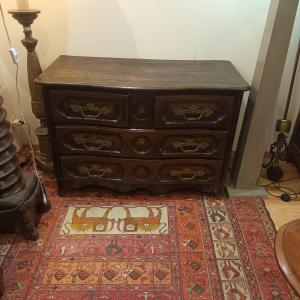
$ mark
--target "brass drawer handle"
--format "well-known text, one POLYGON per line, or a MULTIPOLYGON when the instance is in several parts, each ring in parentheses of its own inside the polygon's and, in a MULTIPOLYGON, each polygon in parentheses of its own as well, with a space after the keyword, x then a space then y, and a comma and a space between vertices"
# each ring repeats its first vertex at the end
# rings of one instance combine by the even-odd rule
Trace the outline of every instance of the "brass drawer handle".
POLYGON ((104 148, 108 148, 112 146, 112 142, 110 139, 106 138, 101 139, 99 138, 94 138, 90 139, 81 137, 75 137, 74 140, 77 144, 82 144, 86 150, 101 150, 104 148), (94 144, 98 146, 92 146, 88 144, 94 144))
POLYGON ((112 174, 113 172, 114 171, 110 168, 101 168, 97 166, 94 166, 90 168, 86 167, 78 167, 79 171, 80 171, 81 175, 88 175, 88 177, 95 178, 102 178, 106 175, 112 174), (98 174, 95 174, 96 173, 98 174))
POLYGON ((210 144, 206 141, 196 142, 192 139, 187 139, 187 140, 180 142, 179 141, 172 143, 172 144, 175 149, 179 149, 184 153, 194 153, 200 151, 198 150, 203 150, 207 148, 209 145, 210 144))
POLYGON ((173 111, 176 116, 181 116, 187 121, 198 121, 202 119, 204 117, 209 117, 213 115, 213 110, 208 108, 203 108, 201 109, 199 105, 195 105, 191 104, 192 105, 187 105, 184 107, 174 108, 173 111))
POLYGON ((93 118, 97 118, 101 116, 102 115, 108 115, 112 113, 112 109, 107 106, 104 106, 100 108, 98 107, 93 103, 88 103, 84 106, 76 105, 70 105, 71 109, 75 112, 80 112, 83 118, 88 118, 86 119, 93 118))
POLYGON ((194 180, 198 177, 203 177, 201 176, 205 175, 205 171, 203 170, 193 170, 190 168, 186 168, 182 170, 172 170, 170 171, 170 175, 173 177, 178 177, 180 180, 185 181, 190 181, 194 180))

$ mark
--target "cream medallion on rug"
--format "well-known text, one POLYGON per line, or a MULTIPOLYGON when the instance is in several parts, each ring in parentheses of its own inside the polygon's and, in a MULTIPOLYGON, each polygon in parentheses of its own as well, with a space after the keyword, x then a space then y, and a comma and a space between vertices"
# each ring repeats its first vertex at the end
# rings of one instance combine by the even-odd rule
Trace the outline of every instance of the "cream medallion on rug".
POLYGON ((70 206, 61 229, 60 233, 73 235, 78 234, 111 234, 115 235, 120 234, 168 234, 168 211, 166 206, 157 206, 152 206, 74 206, 70 206))

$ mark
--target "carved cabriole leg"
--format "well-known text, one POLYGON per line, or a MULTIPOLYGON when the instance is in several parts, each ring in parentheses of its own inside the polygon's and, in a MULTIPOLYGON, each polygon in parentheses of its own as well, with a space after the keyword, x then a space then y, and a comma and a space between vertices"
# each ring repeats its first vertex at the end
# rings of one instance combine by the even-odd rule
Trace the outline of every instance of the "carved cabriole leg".
POLYGON ((46 121, 43 99, 41 89, 37 84, 35 84, 34 80, 42 71, 38 57, 38 56, 35 50, 38 42, 32 35, 31 25, 38 16, 40 12, 39 10, 31 10, 25 11, 13 10, 8 12, 23 26, 24 30, 25 37, 22 41, 22 43, 27 50, 27 67, 28 79, 32 101, 32 109, 34 114, 40 121, 40 127, 36 129, 36 133, 39 145, 39 152, 37 156, 37 162, 40 167, 47 172, 52 173, 53 169, 52 148, 47 126, 46 121))

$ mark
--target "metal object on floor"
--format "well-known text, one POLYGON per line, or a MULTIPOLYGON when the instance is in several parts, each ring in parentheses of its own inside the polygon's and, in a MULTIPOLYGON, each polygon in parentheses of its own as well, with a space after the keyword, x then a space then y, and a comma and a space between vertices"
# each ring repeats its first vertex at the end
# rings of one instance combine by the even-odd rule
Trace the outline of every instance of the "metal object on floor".
POLYGON ((299 40, 298 48, 294 65, 292 77, 288 95, 284 114, 283 119, 277 120, 276 126, 276 130, 278 134, 277 140, 272 144, 270 148, 271 158, 269 162, 263 165, 264 168, 267 168, 267 175, 269 179, 275 182, 278 181, 283 177, 284 171, 280 166, 280 161, 286 160, 288 156, 288 146, 286 141, 288 137, 286 134, 290 133, 292 122, 287 119, 293 90, 296 76, 300 53, 300 42, 299 40))

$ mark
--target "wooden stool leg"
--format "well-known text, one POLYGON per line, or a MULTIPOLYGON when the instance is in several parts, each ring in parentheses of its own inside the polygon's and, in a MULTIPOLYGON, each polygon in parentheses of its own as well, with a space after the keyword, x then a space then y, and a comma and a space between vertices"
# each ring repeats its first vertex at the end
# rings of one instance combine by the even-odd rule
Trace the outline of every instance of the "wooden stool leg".
POLYGON ((29 240, 36 241, 39 237, 39 235, 36 227, 34 224, 34 220, 31 219, 26 210, 25 209, 22 213, 22 220, 23 224, 22 228, 23 230, 23 234, 24 238, 29 240))

